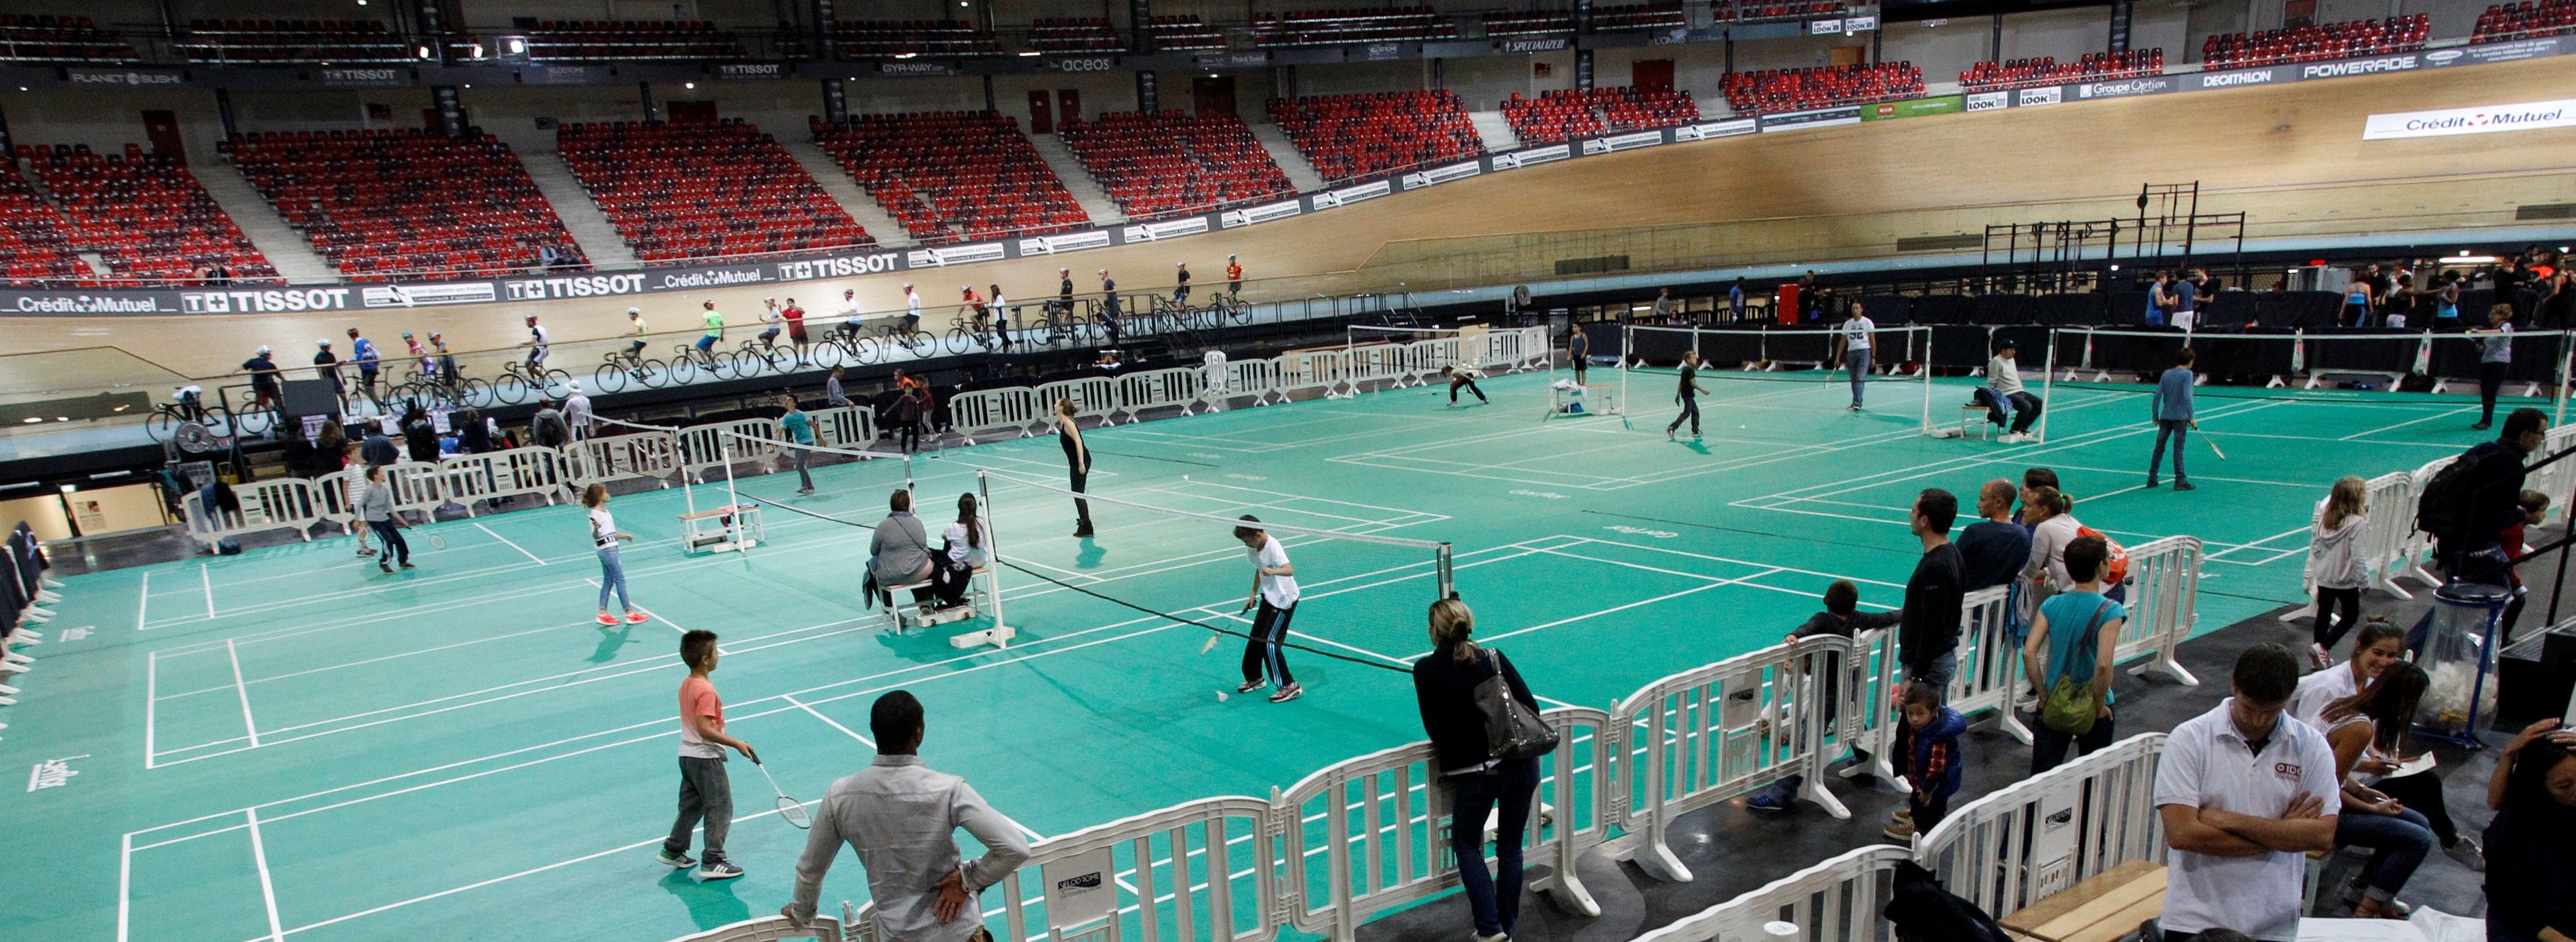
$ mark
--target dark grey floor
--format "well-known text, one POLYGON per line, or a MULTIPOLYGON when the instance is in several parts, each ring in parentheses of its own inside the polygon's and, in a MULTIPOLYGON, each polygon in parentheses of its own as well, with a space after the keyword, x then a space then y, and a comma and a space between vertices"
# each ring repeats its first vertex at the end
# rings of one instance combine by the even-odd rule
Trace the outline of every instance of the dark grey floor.
MULTIPOLYGON (((1891 812, 1904 807, 1904 796, 1892 788, 1836 778, 1831 785, 1854 816, 1839 821, 1808 804, 1782 816, 1749 813, 1740 798, 1691 814, 1672 829, 1670 845, 1696 878, 1690 883, 1662 883, 1596 852, 1579 863, 1579 874, 1604 912, 1593 919, 1573 915, 1534 893, 1526 894, 1515 938, 1524 942, 1618 942, 1668 924, 1855 847, 1880 842, 1891 812)), ((2118 671, 2119 736, 2166 730, 2213 707, 2227 694, 2227 678, 2238 651, 2269 641, 2303 652, 2310 640, 2308 622, 2281 623, 2277 617, 2287 607, 2185 642, 2178 659, 2203 683, 2187 688, 2159 674, 2140 679, 2118 671)), ((2495 750, 2509 736, 2488 732, 2489 749, 2472 751, 2441 744, 2435 747, 2455 823, 2461 836, 2477 842, 2490 817, 2483 800, 2495 750)), ((2481 875, 2436 852, 2418 869, 2398 900, 2473 918, 2485 912, 2481 875)), ((1464 897, 1454 893, 1363 925, 1364 942, 1466 939, 1473 926, 1464 897)), ((2029 749, 1998 730, 1980 730, 1967 736, 1965 781, 1952 807, 2027 776, 2029 749)), ((2412 602, 2374 591, 2365 598, 2365 614, 2388 614, 2401 625, 2411 624, 2430 604, 2431 594, 2409 581, 2412 602)), ((2532 584, 2523 630, 2541 624, 2555 567, 2551 563, 2525 563, 2524 578, 2532 584)), ((2328 881, 2348 879, 2352 856, 2339 854, 2328 881)), ((2349 638, 2335 655, 2349 653, 2349 638)))

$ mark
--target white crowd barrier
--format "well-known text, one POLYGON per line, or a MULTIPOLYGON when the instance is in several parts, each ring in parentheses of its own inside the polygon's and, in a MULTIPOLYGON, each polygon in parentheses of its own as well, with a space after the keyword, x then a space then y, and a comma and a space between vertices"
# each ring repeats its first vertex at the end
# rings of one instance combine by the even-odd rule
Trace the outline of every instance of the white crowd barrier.
POLYGON ((869 448, 877 438, 873 411, 865 407, 852 405, 819 409, 808 412, 818 444, 825 447, 861 450, 869 448))
POLYGON ((233 485, 233 490, 240 503, 240 514, 214 513, 201 506, 202 489, 190 492, 180 501, 189 538, 214 551, 220 541, 249 533, 280 529, 293 529, 303 540, 311 540, 310 526, 323 520, 323 505, 309 480, 290 478, 233 485))
POLYGON ((567 476, 575 490, 586 489, 589 484, 639 478, 658 480, 665 488, 679 471, 679 454, 676 435, 668 432, 653 431, 588 438, 566 447, 567 476))
POLYGON ((2423 495, 2432 478, 2443 468, 2455 461, 2458 456, 2450 456, 2427 462, 2411 473, 2408 500, 2399 523, 2407 532, 2401 559, 2390 579, 2401 577, 2412 578, 2428 586, 2438 587, 2443 582, 2424 568, 2435 548, 2432 535, 2416 529, 2415 524, 2423 495))
POLYGON ((1897 649, 1897 629, 1892 627, 1861 632, 1854 637, 1850 654, 1841 663, 1839 701, 1842 707, 1838 720, 1838 747, 1868 754, 1867 762, 1857 762, 1840 773, 1845 777, 1873 776, 1884 782, 1898 778, 1890 751, 1896 723, 1903 721, 1899 712, 1890 706, 1903 675, 1897 649))
MULTIPOLYGON (((383 478, 393 491, 392 509, 398 514, 421 514, 426 520, 443 502, 439 465, 422 462, 403 461, 383 467, 383 478)), ((315 494, 323 505, 322 518, 352 530, 356 529, 365 488, 367 466, 359 464, 313 479, 315 494)))
POLYGON ((2143 657, 2148 660, 2129 669, 2134 677, 2152 670, 2161 670, 2185 686, 2197 686, 2199 681, 2176 660, 2177 649, 2197 624, 2197 589, 2203 558, 2202 542, 2196 537, 2183 535, 2160 538, 2129 550, 2130 565, 2125 606, 2129 614, 2115 645, 2115 664, 2143 657))
POLYGON ((1186 414, 1192 414, 1205 399, 1206 375, 1203 367, 1181 367, 1127 374, 1116 379, 1117 410, 1134 422, 1142 411, 1149 408, 1178 407, 1186 414))
POLYGON ((1612 715, 1609 755, 1613 769, 1612 820, 1629 833, 1610 843, 1616 856, 1665 881, 1688 881, 1693 876, 1668 847, 1665 830, 1683 813, 1745 794, 1794 775, 1805 777, 1798 796, 1814 802, 1839 819, 1850 813, 1822 784, 1824 712, 1836 708, 1825 695, 1827 673, 1852 655, 1852 640, 1820 635, 1767 648, 1669 676, 1622 700, 1612 715))
POLYGON ((1799 930, 1788 937, 1803 942, 1880 942, 1894 938, 1893 928, 1882 913, 1892 896, 1895 867, 1911 856, 1905 848, 1882 844, 1857 848, 1780 879, 1748 893, 1639 936, 1634 942, 1772 942, 1783 937, 1768 930, 1771 923, 1788 922, 1799 930))
POLYGON ((2019 643, 2014 640, 2008 585, 1971 591, 1964 597, 1960 636, 1955 653, 1957 665, 1946 703, 1965 716, 1994 712, 1994 724, 2020 742, 2028 745, 2034 738, 2019 718, 2013 700, 2025 676, 2019 643))
POLYGON ((1000 388, 977 390, 956 395, 949 402, 952 429, 971 435, 989 431, 1014 430, 1025 436, 1046 425, 1052 408, 1052 400, 1041 400, 1036 389, 1025 387, 1000 388))
POLYGON ((2167 734, 2146 732, 1962 804, 1928 832, 1915 837, 1917 861, 1941 876, 1947 888, 2000 919, 2131 859, 2162 863, 2166 850, 2153 797, 2155 774, 2167 734))
POLYGON ((685 427, 676 432, 680 469, 694 481, 704 481, 709 470, 722 468, 730 463, 763 460, 777 455, 777 437, 780 433, 775 418, 746 418, 727 422, 685 427))
POLYGON ((1053 410, 1057 401, 1069 399, 1081 415, 1097 415, 1114 423, 1115 416, 1122 411, 1117 380, 1111 377, 1102 376, 1059 381, 1036 387, 1036 397, 1044 410, 1053 410))
POLYGON ((451 455, 442 458, 438 467, 440 502, 462 505, 469 517, 474 514, 473 503, 522 496, 543 496, 551 505, 558 497, 569 496, 569 480, 564 449, 527 447, 482 453, 451 455))

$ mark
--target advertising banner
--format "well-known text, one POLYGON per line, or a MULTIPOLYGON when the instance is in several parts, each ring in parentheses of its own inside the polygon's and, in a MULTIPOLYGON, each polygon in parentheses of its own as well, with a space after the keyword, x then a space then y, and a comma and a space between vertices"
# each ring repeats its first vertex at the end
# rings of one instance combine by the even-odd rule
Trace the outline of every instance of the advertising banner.
POLYGON ((1653 130, 1584 140, 1579 144, 1585 156, 1651 146, 1665 143, 1665 131, 1653 130))
POLYGON ((1225 211, 1221 217, 1221 224, 1225 229, 1288 218, 1298 215, 1303 211, 1303 203, 1293 199, 1281 202, 1225 211))
POLYGON ((1019 254, 1023 256, 1046 255, 1111 246, 1113 242, 1109 230, 1089 230, 1078 232, 1057 234, 1025 238, 1018 241, 1019 254))
POLYGON ((2366 141, 2507 132, 2576 126, 2576 98, 2548 101, 2369 115, 2363 136, 2366 141))
POLYGON ((1513 169, 1561 160, 1574 156, 1572 147, 1568 144, 1557 144, 1496 155, 1491 158, 1492 166, 1498 170, 1513 169))
POLYGON ((2014 103, 2018 108, 2059 104, 2062 100, 2062 88, 2055 86, 2017 90, 2014 103))
POLYGON ((1189 217, 1127 226, 1122 230, 1123 242, 1130 243, 1153 241, 1168 238, 1205 233, 1210 227, 1206 216, 1189 217))
POLYGON ((1755 133, 1761 130, 1758 121, 1751 118, 1686 125, 1672 129, 1674 140, 1680 142, 1709 140, 1755 133))
POLYGON ((1327 209, 1388 195, 1392 191, 1389 180, 1380 180, 1375 182, 1318 193, 1311 198, 1315 209, 1327 209))
POLYGON ((2185 87, 2192 90, 2235 87, 2272 84, 2283 76, 2284 70, 2276 68, 2261 68, 2245 70, 2201 73, 2184 77, 2185 87))
POLYGON ((1483 165, 1477 161, 1405 173, 1401 178, 1401 186, 1405 191, 1480 175, 1483 165))
POLYGON ((1862 109, 1857 106, 1850 106, 1773 114, 1765 114, 1760 117, 1761 128, 1765 133, 1786 130, 1798 130, 1860 123, 1862 109))
POLYGON ((1893 102, 1884 102, 1864 108, 1861 116, 1864 121, 1871 121, 1939 114, 1956 113, 1965 110, 1963 96, 1952 95, 1893 102))
POLYGON ((2011 93, 2007 91, 1993 91, 1968 94, 1964 96, 1963 111, 1974 112, 2003 109, 2010 106, 2011 93))

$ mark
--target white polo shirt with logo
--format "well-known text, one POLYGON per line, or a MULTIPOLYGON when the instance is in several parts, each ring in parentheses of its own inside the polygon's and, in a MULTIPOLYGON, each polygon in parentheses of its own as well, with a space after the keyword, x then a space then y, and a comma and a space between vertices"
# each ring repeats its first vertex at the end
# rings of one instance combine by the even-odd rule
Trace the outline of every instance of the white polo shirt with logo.
MULTIPOLYGON (((2214 809, 2258 817, 2279 817, 2300 795, 2314 796, 2330 811, 2340 807, 2333 752, 2320 731, 2283 714, 2260 755, 2254 754, 2230 716, 2231 699, 2173 729, 2160 760, 2153 796, 2155 805, 2214 809)), ((2166 932, 2189 934, 2222 927, 2269 942, 2296 942, 2304 886, 2305 856, 2295 852, 2273 852, 2254 857, 2232 858, 2175 850, 2168 853, 2168 889, 2160 924, 2166 932)))

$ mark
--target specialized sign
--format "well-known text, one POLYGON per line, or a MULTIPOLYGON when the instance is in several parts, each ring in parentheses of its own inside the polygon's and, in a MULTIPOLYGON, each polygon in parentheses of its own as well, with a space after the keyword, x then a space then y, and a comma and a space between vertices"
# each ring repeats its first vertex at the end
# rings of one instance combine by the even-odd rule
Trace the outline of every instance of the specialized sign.
POLYGON ((1106 846, 1041 865, 1041 877, 1048 927, 1058 933, 1068 933, 1075 928, 1110 918, 1116 910, 1116 899, 1114 847, 1106 846))
POLYGON ((1301 201, 1292 199, 1280 202, 1226 211, 1221 214, 1221 227, 1232 228, 1298 216, 1304 210, 1301 201))
POLYGON ((1497 51, 1508 54, 1560 51, 1570 48, 1571 43, 1570 36, 1548 36, 1546 37, 1519 37, 1500 40, 1497 44, 1497 51))
POLYGON ((1482 171, 1482 163, 1472 161, 1464 163, 1405 173, 1400 180, 1403 190, 1409 190, 1479 175, 1482 171))
POLYGON ((1332 208, 1384 196, 1392 192, 1390 182, 1386 180, 1379 180, 1370 183, 1327 191, 1313 196, 1312 203, 1317 209, 1332 208))
POLYGON ((1861 119, 1861 107, 1855 106, 1840 107, 1760 115, 1761 128, 1765 133, 1785 130, 1818 128, 1860 123, 1861 119))
POLYGON ((1585 156, 1657 145, 1665 142, 1664 132, 1660 130, 1631 133, 1601 138, 1585 139, 1579 144, 1585 156))
POLYGON ((2379 140, 2447 136, 2570 127, 2576 127, 2576 98, 2548 101, 2369 115, 2363 135, 2364 140, 2379 140))

